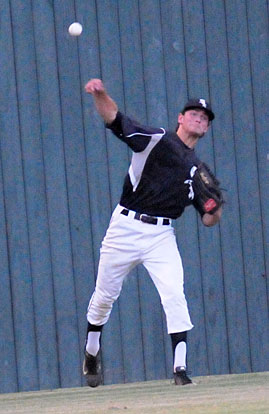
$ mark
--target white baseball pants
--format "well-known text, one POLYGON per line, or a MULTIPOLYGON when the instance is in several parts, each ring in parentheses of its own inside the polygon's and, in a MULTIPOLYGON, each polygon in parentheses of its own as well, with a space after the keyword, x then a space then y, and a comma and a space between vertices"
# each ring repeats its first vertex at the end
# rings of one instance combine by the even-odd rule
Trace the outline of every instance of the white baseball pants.
POLYGON ((121 214, 123 207, 118 205, 114 211, 100 250, 100 258, 96 286, 88 307, 87 318, 90 323, 98 326, 103 325, 108 321, 114 301, 119 297, 125 276, 137 265, 141 263, 145 266, 159 293, 166 316, 168 333, 183 332, 189 330, 193 327, 190 318, 184 292, 183 270, 181 258, 177 247, 174 229, 171 225, 162 225, 159 219, 157 225, 145 223, 133 218, 135 213, 131 210, 127 216, 121 214))

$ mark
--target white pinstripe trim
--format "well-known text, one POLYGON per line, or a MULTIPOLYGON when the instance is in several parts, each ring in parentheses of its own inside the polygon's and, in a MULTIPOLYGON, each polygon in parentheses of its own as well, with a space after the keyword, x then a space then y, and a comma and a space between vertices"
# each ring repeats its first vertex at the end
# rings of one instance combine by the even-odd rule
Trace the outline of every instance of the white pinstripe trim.
MULTIPOLYGON (((128 136, 128 138, 136 135, 147 136, 151 136, 158 135, 160 134, 153 134, 155 135, 143 133, 134 132, 136 133, 129 134, 131 135, 126 135, 127 138, 128 136)), ((163 135, 165 132, 164 128, 159 128, 163 131, 163 135)))

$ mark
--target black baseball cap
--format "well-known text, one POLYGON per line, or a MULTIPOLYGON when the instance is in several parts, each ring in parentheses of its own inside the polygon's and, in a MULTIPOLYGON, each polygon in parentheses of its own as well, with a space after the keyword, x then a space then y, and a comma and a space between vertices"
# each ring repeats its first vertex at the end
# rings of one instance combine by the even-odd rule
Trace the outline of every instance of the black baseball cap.
POLYGON ((187 110, 196 109, 203 109, 208 116, 209 117, 209 121, 212 121, 215 117, 210 105, 205 99, 201 98, 197 99, 190 99, 185 105, 182 111, 181 112, 183 115, 187 110))

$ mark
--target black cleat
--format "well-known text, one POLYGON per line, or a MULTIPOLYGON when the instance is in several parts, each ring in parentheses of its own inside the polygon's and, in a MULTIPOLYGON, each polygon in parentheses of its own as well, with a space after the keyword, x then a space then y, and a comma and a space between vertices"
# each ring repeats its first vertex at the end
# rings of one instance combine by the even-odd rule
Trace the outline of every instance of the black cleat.
POLYGON ((96 357, 95 357, 91 355, 85 350, 85 355, 83 363, 83 374, 85 375, 87 382, 88 386, 92 387, 96 387, 101 384, 102 380, 101 369, 101 365, 100 352, 97 353, 96 357))
POLYGON ((192 380, 188 377, 186 372, 185 367, 177 367, 176 370, 175 374, 174 372, 174 377, 175 385, 183 385, 192 384, 192 380))

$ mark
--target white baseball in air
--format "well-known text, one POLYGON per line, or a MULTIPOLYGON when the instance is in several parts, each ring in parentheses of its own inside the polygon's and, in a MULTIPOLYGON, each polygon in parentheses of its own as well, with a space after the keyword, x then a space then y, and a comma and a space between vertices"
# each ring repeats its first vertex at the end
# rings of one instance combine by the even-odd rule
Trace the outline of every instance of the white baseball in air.
POLYGON ((70 35, 73 36, 79 36, 82 32, 83 28, 81 24, 77 22, 75 22, 70 25, 68 30, 70 35))

